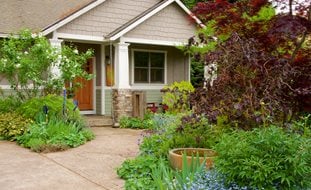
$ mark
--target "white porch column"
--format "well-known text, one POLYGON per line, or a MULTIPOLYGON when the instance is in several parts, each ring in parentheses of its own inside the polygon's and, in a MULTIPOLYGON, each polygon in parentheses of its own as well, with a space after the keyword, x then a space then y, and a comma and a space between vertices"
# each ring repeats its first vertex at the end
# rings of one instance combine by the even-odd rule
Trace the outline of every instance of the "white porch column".
POLYGON ((115 50, 114 68, 115 68, 115 87, 112 91, 113 116, 114 120, 114 126, 119 126, 119 121, 121 117, 125 116, 129 117, 132 116, 133 111, 132 96, 132 92, 130 88, 129 71, 130 73, 129 64, 129 50, 128 48, 129 44, 123 42, 119 42, 119 43, 114 44, 115 50))
MULTIPOLYGON (((51 68, 52 77, 55 78, 56 78, 60 77, 61 73, 60 69, 59 68, 60 60, 58 60, 55 64, 54 62, 51 68)), ((60 53, 63 40, 53 38, 49 40, 52 47, 54 47, 58 53, 60 53)))
POLYGON ((129 52, 128 47, 130 44, 122 42, 121 42, 114 44, 115 50, 115 87, 118 89, 128 89, 130 88, 129 73, 129 52))
POLYGON ((106 46, 103 44, 101 44, 101 72, 100 70, 101 74, 101 115, 105 115, 106 114, 105 111, 105 95, 107 94, 105 94, 106 80, 105 82, 106 76, 106 69, 105 67, 106 63, 105 65, 106 60, 105 49, 106 46))

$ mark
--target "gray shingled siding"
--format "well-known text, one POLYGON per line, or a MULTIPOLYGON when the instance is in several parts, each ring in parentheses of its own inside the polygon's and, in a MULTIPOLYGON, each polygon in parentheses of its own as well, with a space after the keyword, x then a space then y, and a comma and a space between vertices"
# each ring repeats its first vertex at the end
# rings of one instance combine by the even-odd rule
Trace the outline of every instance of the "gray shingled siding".
POLYGON ((102 104, 101 97, 101 89, 96 89, 96 114, 100 115, 101 113, 101 102, 102 104))
POLYGON ((16 94, 15 93, 13 90, 7 89, 0 89, 0 98, 5 97, 12 95, 16 94))
POLYGON ((110 117, 111 113, 111 109, 112 103, 111 105, 112 101, 112 90, 108 89, 106 89, 105 92, 105 98, 104 96, 105 100, 105 115, 109 115, 110 117))
POLYGON ((161 94, 160 90, 147 90, 145 91, 146 95, 146 103, 156 103, 158 104, 162 102, 162 92, 161 94))
POLYGON ((9 85, 9 83, 6 78, 5 79, 3 75, 0 75, 0 85, 9 85))
POLYGON ((173 3, 144 22, 132 30, 125 34, 125 37, 146 39, 155 40, 169 41, 178 42, 182 42, 186 43, 190 37, 194 36, 196 29, 195 23, 191 23, 190 18, 189 20, 189 15, 184 12, 176 3, 173 3))
POLYGON ((89 11, 78 18, 72 21, 59 29, 58 32, 64 33, 84 35, 97 36, 101 37, 106 35, 128 22, 145 11, 149 8, 158 3, 161 0, 108 0, 95 8, 89 11))

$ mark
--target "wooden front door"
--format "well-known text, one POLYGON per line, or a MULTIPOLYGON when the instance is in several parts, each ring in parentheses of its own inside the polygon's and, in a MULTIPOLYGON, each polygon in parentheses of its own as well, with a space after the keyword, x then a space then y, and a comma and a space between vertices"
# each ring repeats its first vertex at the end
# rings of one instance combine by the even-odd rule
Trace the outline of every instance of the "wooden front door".
MULTIPOLYGON (((74 80, 82 85, 82 87, 78 89, 75 93, 75 95, 74 99, 78 101, 78 106, 81 111, 92 110, 93 110, 93 79, 89 80, 86 80, 81 78, 78 78, 74 80)), ((83 67, 87 73, 92 74, 93 74, 93 59, 89 59, 85 65, 83 67)))

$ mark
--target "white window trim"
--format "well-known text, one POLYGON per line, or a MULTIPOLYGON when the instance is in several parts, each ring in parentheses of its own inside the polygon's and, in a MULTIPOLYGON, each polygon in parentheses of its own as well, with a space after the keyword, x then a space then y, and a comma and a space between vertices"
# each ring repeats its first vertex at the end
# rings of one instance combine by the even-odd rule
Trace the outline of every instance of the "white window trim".
POLYGON ((148 86, 149 88, 150 86, 157 87, 162 87, 166 85, 167 85, 167 51, 161 50, 137 49, 132 49, 131 52, 131 86, 135 87, 139 87, 144 88, 148 86), (134 71, 135 67, 134 58, 134 53, 135 51, 146 52, 164 53, 164 83, 135 83, 134 80, 134 71))

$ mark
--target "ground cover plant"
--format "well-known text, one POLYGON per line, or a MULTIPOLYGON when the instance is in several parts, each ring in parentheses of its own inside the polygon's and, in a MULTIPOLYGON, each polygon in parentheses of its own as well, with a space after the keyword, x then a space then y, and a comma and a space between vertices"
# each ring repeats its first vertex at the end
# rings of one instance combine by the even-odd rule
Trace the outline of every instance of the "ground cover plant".
POLYGON ((298 134, 285 132, 283 129, 275 126, 271 126, 266 128, 258 128, 251 131, 237 131, 233 133, 224 135, 221 141, 216 145, 215 149, 218 153, 218 157, 216 159, 216 169, 226 176, 227 183, 236 183, 241 186, 248 186, 253 188, 274 189, 307 189, 311 188, 311 183, 310 179, 311 173, 311 138, 306 138, 298 134))
POLYGON ((0 138, 7 140, 12 140, 10 141, 16 140, 16 138, 24 133, 27 129, 27 128, 34 122, 30 119, 25 118, 18 114, 13 112, 9 112, 5 113, 0 113, 0 138))
POLYGON ((30 149, 37 152, 46 152, 64 150, 70 148, 76 147, 94 138, 94 136, 90 129, 82 128, 73 122, 66 122, 55 117, 48 120, 47 122, 43 121, 38 121, 30 126, 21 136, 17 137, 17 142, 21 145, 30 149))

